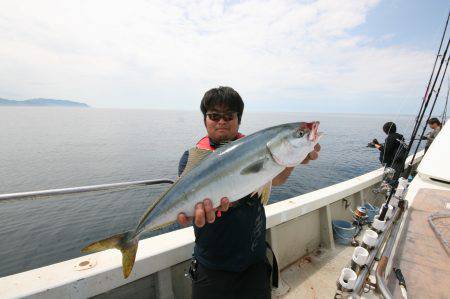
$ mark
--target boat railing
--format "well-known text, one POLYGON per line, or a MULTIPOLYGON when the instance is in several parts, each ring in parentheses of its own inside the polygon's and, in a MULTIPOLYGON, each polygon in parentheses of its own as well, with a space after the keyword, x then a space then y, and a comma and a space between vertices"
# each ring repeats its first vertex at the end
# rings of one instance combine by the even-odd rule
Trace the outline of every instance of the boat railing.
POLYGON ((168 179, 159 179, 155 180, 145 180, 125 182, 114 183, 104 184, 85 186, 65 188, 34 191, 4 194, 0 194, 0 202, 16 200, 37 199, 45 198, 63 195, 79 194, 80 193, 101 191, 118 189, 134 187, 139 186, 145 186, 163 184, 173 184, 175 181, 168 179))
MULTIPOLYGON (((134 268, 129 278, 123 280, 121 256, 119 250, 108 250, 75 258, 58 263, 0 278, 0 297, 60 298, 64 297, 79 298, 117 294, 144 294, 162 298, 187 297, 190 291, 190 281, 184 277, 194 246, 195 238, 192 227, 188 227, 141 240, 134 268)), ((330 252, 335 248, 332 227, 332 219, 352 220, 348 207, 343 201, 350 203, 352 208, 369 199, 380 200, 384 199, 372 192, 381 181, 383 176, 383 169, 381 168, 362 175, 315 191, 290 198, 265 206, 267 239, 277 256, 279 269, 284 269, 307 254, 309 254, 319 247, 330 252)), ((423 152, 415 157, 415 166, 421 160, 423 152)))

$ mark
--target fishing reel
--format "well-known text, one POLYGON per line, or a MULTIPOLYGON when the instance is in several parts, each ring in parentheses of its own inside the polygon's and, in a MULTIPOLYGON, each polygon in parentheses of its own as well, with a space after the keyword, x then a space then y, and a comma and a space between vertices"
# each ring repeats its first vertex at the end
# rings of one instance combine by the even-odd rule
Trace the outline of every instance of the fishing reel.
POLYGON ((354 221, 355 224, 359 225, 363 225, 366 221, 368 217, 366 208, 361 206, 358 206, 354 212, 352 213, 352 217, 354 221))
POLYGON ((383 178, 378 188, 375 188, 371 191, 376 194, 385 194, 386 196, 390 196, 389 195, 392 190, 392 186, 390 184, 390 183, 393 179, 395 174, 395 169, 394 169, 390 167, 386 167, 383 173, 383 178))
POLYGON ((352 213, 353 223, 352 223, 355 228, 356 226, 356 232, 353 237, 351 243, 351 245, 355 247, 359 245, 359 243, 356 239, 356 238, 359 234, 361 232, 363 225, 367 224, 368 217, 368 213, 366 208, 361 206, 358 206, 352 213))
POLYGON ((373 139, 371 143, 370 141, 367 145, 368 148, 375 148, 375 145, 380 144, 377 139, 373 139))
POLYGON ((396 170, 390 167, 386 167, 384 170, 383 175, 383 181, 391 181, 394 177, 396 171, 394 171, 396 170))
POLYGON ((392 188, 390 184, 388 182, 384 181, 382 181, 378 187, 371 190, 375 194, 386 194, 384 195, 389 196, 390 193, 392 188))

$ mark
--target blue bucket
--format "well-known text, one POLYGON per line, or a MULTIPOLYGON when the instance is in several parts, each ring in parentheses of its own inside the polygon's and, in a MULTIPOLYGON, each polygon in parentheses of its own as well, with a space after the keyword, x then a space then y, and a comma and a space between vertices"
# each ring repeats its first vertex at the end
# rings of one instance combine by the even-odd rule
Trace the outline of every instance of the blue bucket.
POLYGON ((335 241, 339 244, 346 245, 350 244, 353 238, 356 233, 356 227, 353 226, 350 222, 343 220, 332 220, 332 225, 333 233, 335 241))
POLYGON ((368 219, 366 220, 369 222, 373 222, 374 216, 378 214, 380 209, 379 208, 374 206, 369 203, 365 203, 363 207, 365 207, 367 212, 368 219))

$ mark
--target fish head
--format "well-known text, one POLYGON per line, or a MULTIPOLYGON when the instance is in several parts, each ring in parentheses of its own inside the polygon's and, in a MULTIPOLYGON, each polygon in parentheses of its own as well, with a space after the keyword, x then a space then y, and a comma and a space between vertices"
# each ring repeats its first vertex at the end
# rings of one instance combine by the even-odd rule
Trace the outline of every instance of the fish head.
POLYGON ((287 124, 268 142, 267 146, 275 162, 286 167, 292 167, 301 163, 314 148, 318 141, 321 135, 318 131, 319 124, 318 120, 313 122, 303 122, 287 124))

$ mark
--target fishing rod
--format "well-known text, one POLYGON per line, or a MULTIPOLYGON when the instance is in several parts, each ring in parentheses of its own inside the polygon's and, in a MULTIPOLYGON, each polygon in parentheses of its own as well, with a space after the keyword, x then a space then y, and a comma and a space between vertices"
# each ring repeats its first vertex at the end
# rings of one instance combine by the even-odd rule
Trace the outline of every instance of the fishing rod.
MULTIPOLYGON (((420 110, 408 145, 406 148, 406 154, 401 157, 402 161, 399 162, 403 164, 412 147, 417 135, 421 123, 428 107, 437 83, 441 77, 440 83, 434 99, 432 107, 428 116, 427 123, 430 118, 440 92, 445 75, 447 70, 449 59, 447 55, 450 43, 450 39, 448 40, 443 54, 441 56, 440 54, 442 43, 445 37, 450 17, 450 13, 449 12, 439 48, 433 68, 432 74, 430 78, 429 84, 426 90, 426 96, 422 102, 420 110), (434 75, 437 62, 439 57, 441 58, 435 77, 434 75), (441 71, 445 61, 447 61, 445 65, 442 77, 441 76, 441 71), (433 81, 431 89, 429 87, 431 81, 433 81), (434 80, 431 79, 434 77, 434 80)), ((396 186, 392 187, 383 206, 378 219, 384 221, 389 208, 389 204, 396 190, 396 186)), ((411 160, 408 165, 407 169, 402 174, 403 179, 407 179, 412 171, 412 166, 419 148, 423 136, 426 129, 426 124, 419 139, 418 144, 411 160)), ((393 166, 397 157, 398 159, 399 149, 392 163, 393 166)), ((400 145, 401 148, 404 145, 400 145)), ((396 180, 398 183, 398 178, 396 180)))
MULTIPOLYGON (((422 121, 431 99, 433 92, 429 92, 427 98, 426 97, 426 102, 423 106, 423 108, 417 123, 419 124, 415 126, 415 129, 412 134, 407 148, 408 155, 413 145, 414 140, 416 137, 418 129, 419 126, 422 121)), ((442 68, 446 59, 450 43, 450 39, 449 39, 446 46, 445 50, 443 54, 438 68, 437 73, 433 81, 431 91, 433 91, 440 76, 442 68)), ((412 168, 412 162, 411 160, 406 170, 403 175, 403 178, 407 178, 411 172, 412 168)), ((414 157, 415 159, 415 154, 414 157)))
MULTIPOLYGON (((418 128, 420 124, 419 118, 421 114, 426 101, 426 100, 435 71, 438 59, 439 59, 442 46, 446 33, 447 30, 450 17, 450 11, 449 13, 446 22, 438 50, 433 66, 432 71, 430 75, 423 99, 421 105, 421 106, 417 115, 415 124, 413 130, 412 136, 415 136, 417 132, 418 128)), ((409 152, 409 147, 408 149, 408 154, 409 152)))
MULTIPOLYGON (((424 116, 433 92, 436 83, 440 74, 441 69, 444 59, 442 59, 436 74, 436 69, 438 65, 439 57, 445 57, 448 49, 448 43, 443 55, 441 54, 442 46, 444 42, 447 32, 448 25, 450 20, 450 12, 449 10, 445 24, 438 50, 428 82, 422 102, 414 124, 414 125, 409 142, 407 145, 402 140, 398 149, 392 161, 391 165, 398 163, 404 165, 405 162, 412 148, 414 141, 418 140, 416 137, 422 120, 424 116)), ((403 173, 402 177, 406 179, 409 175, 411 171, 412 167, 412 162, 415 160, 411 160, 407 168, 403 173)), ((368 147, 375 147, 375 144, 379 142, 375 139, 366 146, 368 147)), ((394 179, 397 181, 398 178, 394 179)))
MULTIPOLYGON (((447 56, 448 49, 450 44, 450 38, 449 40, 444 53, 441 60, 437 74, 433 83, 433 91, 440 76, 441 71, 443 63, 446 61, 442 76, 437 90, 435 96, 431 109, 430 109, 426 123, 428 123, 429 118, 430 119, 438 98, 447 70, 450 59, 447 56)), ((417 145, 412 158, 409 164, 402 177, 405 179, 408 177, 411 172, 413 163, 417 154, 420 144, 425 133, 426 128, 426 124, 424 126, 417 145)), ((386 201, 382 208, 378 219, 381 221, 384 221, 389 208, 389 204, 396 190, 393 186, 389 193, 386 201)), ((424 105, 423 112, 420 118, 419 123, 421 123, 424 115, 429 104, 433 93, 431 91, 427 98, 427 103, 424 105)), ((417 132, 412 136, 409 144, 407 150, 408 154, 416 136, 417 132)), ((406 157, 403 158, 406 159, 406 157)))
POLYGON ((448 85, 446 99, 445 104, 441 118, 442 126, 446 124, 445 123, 447 118, 447 109, 448 101, 450 90, 450 76, 448 75, 447 74, 448 80, 448 85))
POLYGON ((425 133, 426 127, 426 125, 430 119, 432 115, 432 113, 434 109, 440 92, 446 73, 447 69, 450 59, 450 57, 447 57, 446 61, 447 61, 445 66, 443 75, 441 79, 439 87, 436 93, 435 100, 434 98, 433 104, 431 108, 425 125, 424 126, 415 151, 413 156, 413 160, 418 151, 420 144, 425 133))

